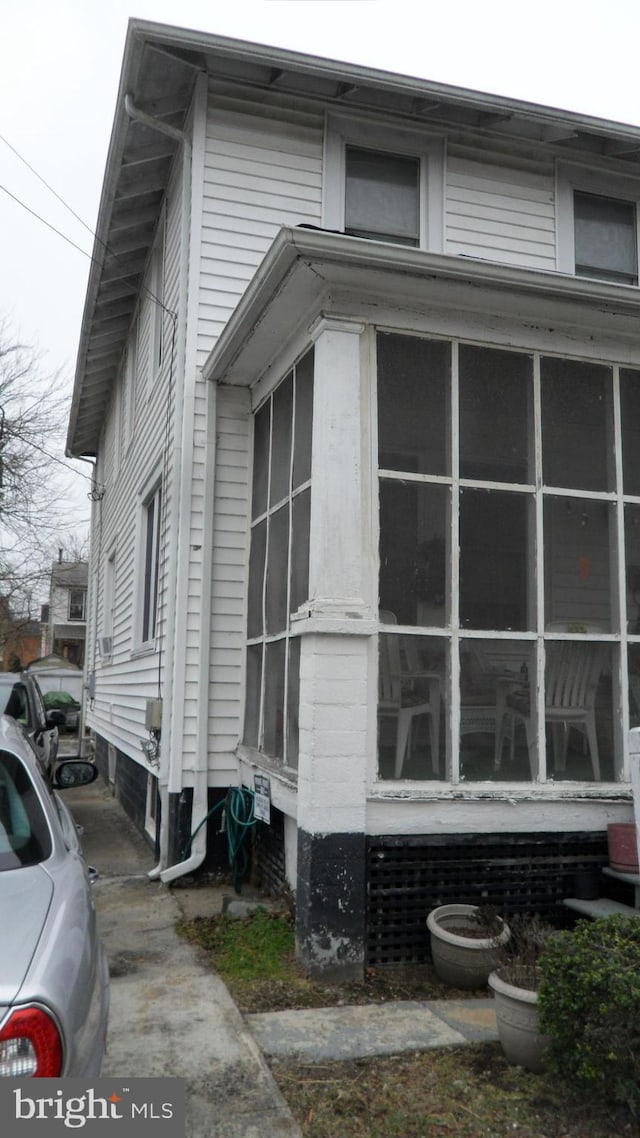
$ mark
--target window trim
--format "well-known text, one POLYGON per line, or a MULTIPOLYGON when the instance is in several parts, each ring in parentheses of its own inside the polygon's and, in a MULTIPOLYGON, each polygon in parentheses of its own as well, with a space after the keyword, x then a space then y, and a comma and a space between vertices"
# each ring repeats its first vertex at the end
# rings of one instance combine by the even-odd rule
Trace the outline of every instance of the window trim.
POLYGON ((162 497, 162 479, 158 477, 149 484, 149 488, 140 495, 139 506, 138 545, 136 560, 138 584, 137 590, 136 650, 141 652, 154 650, 157 636, 160 592, 161 560, 162 497), (147 565, 149 549, 149 507, 154 503, 154 514, 151 555, 152 563, 151 584, 147 585, 147 565), (152 596, 156 600, 152 608, 151 600, 152 596))
POLYGON ((575 267, 574 210, 574 191, 611 199, 634 203, 636 208, 636 259, 639 277, 638 283, 619 282, 606 277, 579 275, 579 279, 602 281, 620 287, 640 288, 640 179, 628 175, 596 171, 568 163, 558 162, 556 170, 557 234, 557 265, 558 271, 577 277, 575 267))
POLYGON ((328 229, 344 231, 345 223, 346 152, 347 146, 417 158, 420 164, 419 207, 419 242, 417 248, 434 252, 444 252, 444 207, 445 143, 444 138, 416 131, 387 127, 362 119, 328 113, 325 122, 324 178, 323 197, 323 226, 328 229))
POLYGON ((76 622, 81 623, 86 622, 86 608, 87 590, 83 587, 75 587, 68 590, 68 618, 69 622, 76 622), (72 594, 80 594, 81 592, 83 596, 82 610, 83 615, 79 617, 71 615, 72 599, 72 594))

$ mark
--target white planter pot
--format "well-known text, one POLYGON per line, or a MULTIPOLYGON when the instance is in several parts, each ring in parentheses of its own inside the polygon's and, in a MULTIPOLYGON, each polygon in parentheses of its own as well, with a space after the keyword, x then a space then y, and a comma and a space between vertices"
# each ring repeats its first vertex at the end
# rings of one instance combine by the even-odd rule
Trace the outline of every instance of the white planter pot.
POLYGON ((498 966, 501 956, 501 946, 507 943, 510 938, 510 928, 502 921, 503 928, 497 937, 480 938, 462 935, 458 932, 450 932, 451 927, 477 929, 479 925, 472 919, 478 906, 462 904, 451 904, 438 907, 428 915, 427 924, 431 940, 431 954, 437 975, 444 982, 454 987, 465 989, 475 989, 487 986, 489 974, 498 966))
POLYGON ((538 1013, 538 995, 536 991, 517 987, 503 980, 498 972, 492 972, 488 981, 495 998, 495 1007, 498 1035, 506 1058, 511 1064, 521 1066, 536 1073, 542 1070, 544 1051, 549 1041, 549 1037, 540 1033, 538 1013))

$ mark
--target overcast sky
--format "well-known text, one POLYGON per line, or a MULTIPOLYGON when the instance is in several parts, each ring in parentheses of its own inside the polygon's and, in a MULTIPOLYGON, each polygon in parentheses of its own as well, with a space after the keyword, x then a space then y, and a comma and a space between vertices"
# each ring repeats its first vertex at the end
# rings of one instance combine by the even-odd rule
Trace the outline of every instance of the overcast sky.
POLYGON ((131 16, 287 48, 640 125, 640 95, 637 58, 640 39, 640 3, 636 0, 545 0, 524 4, 508 0, 276 0, 51 0, 0 0, 0 235, 0 310, 17 337, 41 350, 49 372, 62 368, 71 389, 89 260, 24 209, 17 198, 89 254, 93 237, 44 187, 9 147, 18 152, 92 230, 95 224, 128 20, 131 16))

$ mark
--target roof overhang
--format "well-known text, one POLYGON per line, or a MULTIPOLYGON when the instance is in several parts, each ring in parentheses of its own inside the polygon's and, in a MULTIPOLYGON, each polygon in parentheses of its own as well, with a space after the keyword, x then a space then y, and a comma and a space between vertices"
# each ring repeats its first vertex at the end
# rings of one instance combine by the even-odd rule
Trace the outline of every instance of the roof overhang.
POLYGON ((281 355, 284 344, 312 326, 319 316, 375 317, 390 313, 432 313, 439 310, 492 311, 497 317, 522 319, 531 325, 548 319, 551 305, 555 323, 583 329, 585 338, 597 327, 632 346, 633 352, 640 356, 640 293, 636 287, 598 282, 558 273, 536 272, 502 264, 428 253, 415 249, 303 228, 283 228, 273 243, 202 368, 204 379, 231 385, 252 386, 267 373, 281 355))
POLYGON ((599 155, 634 173, 640 172, 640 128, 441 84, 275 48, 132 19, 129 24, 111 139, 108 154, 81 330, 67 441, 68 455, 96 455, 107 407, 136 305, 163 198, 180 144, 180 133, 186 129, 196 76, 204 72, 226 83, 261 91, 277 91, 289 97, 315 101, 326 108, 375 112, 436 129, 465 131, 546 145, 565 157, 599 155), (129 116, 125 104, 127 95, 139 109, 175 130, 172 138, 129 116))

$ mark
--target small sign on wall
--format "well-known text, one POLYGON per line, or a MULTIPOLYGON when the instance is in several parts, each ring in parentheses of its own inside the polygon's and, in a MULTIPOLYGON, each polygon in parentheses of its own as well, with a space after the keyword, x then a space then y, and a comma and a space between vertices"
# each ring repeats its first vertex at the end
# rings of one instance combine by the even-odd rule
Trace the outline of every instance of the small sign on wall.
POLYGON ((261 774, 254 774, 254 813, 256 819, 270 825, 270 778, 261 774))

